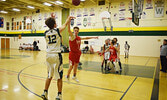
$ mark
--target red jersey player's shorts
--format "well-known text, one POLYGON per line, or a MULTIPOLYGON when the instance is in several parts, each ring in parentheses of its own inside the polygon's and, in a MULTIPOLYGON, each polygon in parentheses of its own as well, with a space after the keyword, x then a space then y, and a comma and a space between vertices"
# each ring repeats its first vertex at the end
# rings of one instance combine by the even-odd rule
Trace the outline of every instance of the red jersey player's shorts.
POLYGON ((75 63, 79 63, 81 54, 81 52, 78 52, 78 53, 70 51, 69 54, 69 59, 72 63, 73 66, 74 64, 75 63))

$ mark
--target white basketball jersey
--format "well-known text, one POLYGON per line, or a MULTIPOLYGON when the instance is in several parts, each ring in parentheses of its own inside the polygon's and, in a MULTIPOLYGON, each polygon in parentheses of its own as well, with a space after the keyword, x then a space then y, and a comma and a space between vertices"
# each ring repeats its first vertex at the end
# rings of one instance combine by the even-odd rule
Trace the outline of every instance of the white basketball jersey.
POLYGON ((48 53, 61 53, 61 36, 59 32, 59 31, 58 27, 57 29, 52 29, 45 31, 45 38, 47 46, 46 51, 48 53))
MULTIPOLYGON (((110 58, 110 51, 106 52, 104 54, 104 59, 107 60, 110 58)), ((109 48, 111 46, 109 45, 104 44, 104 46, 105 50, 109 48)))

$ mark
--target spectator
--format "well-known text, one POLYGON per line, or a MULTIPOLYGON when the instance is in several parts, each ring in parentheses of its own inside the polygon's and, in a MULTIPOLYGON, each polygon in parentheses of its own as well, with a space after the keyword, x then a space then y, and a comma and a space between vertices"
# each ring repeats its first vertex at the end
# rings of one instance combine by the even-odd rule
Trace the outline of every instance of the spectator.
POLYGON ((90 54, 94 54, 94 50, 91 44, 90 46, 90 54))
POLYGON ((33 45, 34 50, 37 50, 37 42, 35 41, 34 40, 33 45))
POLYGON ((162 46, 161 44, 160 50, 160 54, 161 66, 161 70, 159 71, 166 72, 167 68, 167 39, 164 39, 163 44, 162 46))

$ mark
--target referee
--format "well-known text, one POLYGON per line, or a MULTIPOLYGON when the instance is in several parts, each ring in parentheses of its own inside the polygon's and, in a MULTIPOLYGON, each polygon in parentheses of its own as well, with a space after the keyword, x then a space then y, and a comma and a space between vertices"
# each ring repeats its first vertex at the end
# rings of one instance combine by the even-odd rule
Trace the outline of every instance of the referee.
POLYGON ((161 44, 160 50, 160 54, 161 66, 161 70, 159 71, 166 72, 167 68, 167 39, 164 39, 163 44, 162 46, 161 44))

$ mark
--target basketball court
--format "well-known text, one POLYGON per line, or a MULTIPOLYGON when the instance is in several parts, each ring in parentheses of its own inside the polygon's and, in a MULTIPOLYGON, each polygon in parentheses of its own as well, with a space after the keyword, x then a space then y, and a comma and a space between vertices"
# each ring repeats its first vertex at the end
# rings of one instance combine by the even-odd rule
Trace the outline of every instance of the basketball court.
MULTIPOLYGON (((68 15, 75 16, 76 18, 73 23, 71 21, 71 31, 74 26, 80 26, 80 31, 79 36, 84 37, 98 37, 98 39, 87 40, 81 41, 81 48, 87 45, 89 46, 93 46, 95 52, 94 54, 86 53, 82 53, 80 60, 82 64, 77 71, 77 77, 79 80, 79 84, 70 78, 69 82, 65 79, 69 66, 69 52, 62 53, 63 59, 63 87, 62 94, 63 100, 167 100, 167 73, 162 72, 160 71, 161 67, 159 55, 160 55, 160 46, 163 42, 163 39, 167 39, 167 22, 166 20, 167 16, 166 12, 167 4, 166 0, 131 0, 131 6, 128 6, 130 0, 121 1, 115 0, 91 0, 81 1, 78 6, 74 6, 73 2, 74 0, 60 0, 64 4, 54 4, 57 0, 43 0, 39 1, 33 0, 15 0, 15 5, 13 0, 0 0, 1 13, 0 14, 1 23, 0 30, 1 47, 0 54, 0 100, 42 100, 41 95, 43 92, 45 85, 45 81, 47 77, 46 50, 46 44, 43 32, 48 28, 44 23, 47 17, 54 17, 59 28, 68 16, 68 15), (98 54, 105 42, 108 38, 112 39, 116 36, 121 46, 120 52, 121 52, 120 58, 122 65, 122 71, 117 74, 112 70, 106 73, 101 73, 101 64, 104 58, 98 54), (40 50, 18 50, 20 45, 24 43, 31 44, 36 40, 40 50), (152 18, 148 13, 154 14, 153 5, 156 5, 154 9, 159 9, 164 6, 164 16, 156 15, 152 18), (124 59, 124 42, 127 41, 130 45, 129 58, 124 59), (10 10, 14 7, 18 8, 22 11, 16 12, 10 10), (36 8, 30 11, 31 8, 26 8, 27 5, 31 5, 36 8), (80 15, 83 9, 83 19, 80 15), (128 11, 130 15, 124 16, 128 11), (16 5, 21 5, 25 3, 24 7, 16 5), (127 10, 131 8, 131 13, 127 10), (7 11, 7 13, 3 13, 2 11, 7 11), (46 4, 43 3, 49 3, 52 5, 46 4), (147 17, 144 13, 143 12, 147 13, 147 17)), ((54 78, 52 81, 48 91, 48 96, 49 100, 55 100, 57 93, 57 82, 54 78)), ((66 30, 62 33, 63 39, 63 45, 69 47, 69 38, 66 30)))

